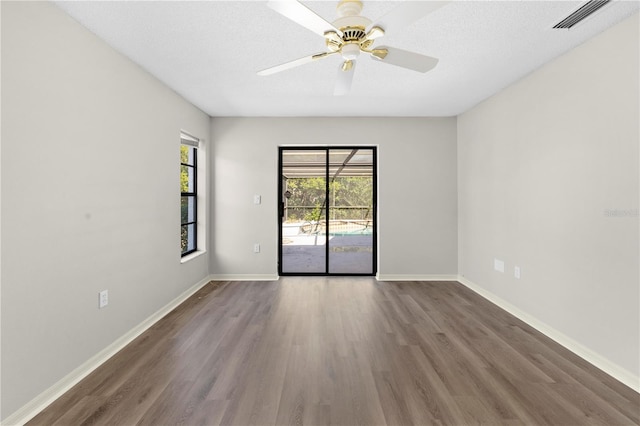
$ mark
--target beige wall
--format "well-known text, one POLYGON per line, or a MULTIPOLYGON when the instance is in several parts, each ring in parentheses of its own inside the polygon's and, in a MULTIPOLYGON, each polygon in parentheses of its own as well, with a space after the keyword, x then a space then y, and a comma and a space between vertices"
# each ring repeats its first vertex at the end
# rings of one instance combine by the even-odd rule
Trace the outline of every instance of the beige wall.
POLYGON ((605 363, 636 381, 639 375, 640 302, 639 283, 639 89, 638 85, 639 23, 637 14, 543 67, 519 82, 460 116, 458 120, 459 273, 465 278, 590 350, 605 363), (494 270, 494 257, 506 262, 505 274, 494 270), (514 277, 514 266, 521 267, 521 280, 514 277))
POLYGON ((214 199, 212 210, 212 231, 211 270, 213 274, 236 277, 247 276, 268 277, 277 275, 277 196, 278 174, 277 162, 279 145, 335 144, 378 145, 379 179, 379 274, 383 277, 393 278, 446 275, 455 277, 457 271, 456 118, 283 118, 279 119, 243 118, 213 118, 211 123, 212 139, 215 149, 212 166, 214 199), (262 195, 262 206, 252 204, 253 194, 262 195), (253 242, 262 244, 261 254, 253 254, 253 242))
POLYGON ((179 242, 179 129, 207 138, 210 118, 109 47, 49 2, 2 2, 2 167, 2 272, 1 304, 2 418, 11 414, 207 275, 208 267, 206 255, 181 265, 179 242), (106 309, 98 310, 98 291, 108 288, 111 301, 106 309))

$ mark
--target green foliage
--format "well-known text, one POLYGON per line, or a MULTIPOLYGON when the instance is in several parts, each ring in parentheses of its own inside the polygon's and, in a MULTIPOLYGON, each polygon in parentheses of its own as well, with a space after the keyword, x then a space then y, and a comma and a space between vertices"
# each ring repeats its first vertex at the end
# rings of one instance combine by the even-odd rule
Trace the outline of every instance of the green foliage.
POLYGON ((324 178, 315 177, 313 178, 301 178, 289 179, 287 182, 287 189, 293 194, 288 201, 288 207, 303 207, 290 210, 289 220, 296 220, 315 221, 319 220, 322 212, 322 206, 324 202, 326 186, 324 178))
MULTIPOLYGON (((181 164, 180 182, 181 192, 189 192, 189 167, 182 165, 181 164)), ((185 145, 181 145, 180 147, 181 163, 186 164, 190 164, 189 154, 190 154, 191 147, 185 145)))
POLYGON ((181 229, 181 253, 185 253, 188 249, 188 239, 187 230, 186 226, 182 226, 181 229))
POLYGON ((322 209, 322 205, 320 204, 316 204, 315 208, 310 213, 306 213, 304 217, 305 222, 306 221, 316 221, 316 222, 320 220, 323 212, 322 209))
MULTIPOLYGON (((329 184, 330 198, 329 196, 330 219, 366 219, 371 217, 373 194, 372 177, 354 177, 338 177, 329 184)), ((292 178, 287 180, 286 189, 290 191, 292 195, 287 202, 287 221, 317 221, 323 218, 324 214, 325 201, 326 182, 324 178, 315 177, 311 178, 292 178)))

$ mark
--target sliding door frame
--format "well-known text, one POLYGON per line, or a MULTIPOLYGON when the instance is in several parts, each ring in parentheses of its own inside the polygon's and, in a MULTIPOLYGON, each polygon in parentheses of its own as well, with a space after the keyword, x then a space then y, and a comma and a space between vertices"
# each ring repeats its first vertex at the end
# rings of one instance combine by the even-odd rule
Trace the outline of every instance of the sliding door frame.
POLYGON ((292 145, 278 147, 278 243, 278 275, 283 276, 375 276, 377 272, 377 229, 378 225, 377 206, 378 171, 377 166, 377 146, 367 145, 342 145, 320 146, 306 145, 298 146, 292 145), (330 273, 330 253, 329 234, 330 226, 329 222, 330 190, 330 178, 329 174, 330 162, 330 150, 359 150, 372 150, 372 258, 371 273, 330 273), (303 151, 325 151, 325 195, 326 199, 325 206, 326 233, 325 248, 325 272, 283 272, 282 268, 283 254, 284 189, 283 184, 283 153, 288 150, 303 151))

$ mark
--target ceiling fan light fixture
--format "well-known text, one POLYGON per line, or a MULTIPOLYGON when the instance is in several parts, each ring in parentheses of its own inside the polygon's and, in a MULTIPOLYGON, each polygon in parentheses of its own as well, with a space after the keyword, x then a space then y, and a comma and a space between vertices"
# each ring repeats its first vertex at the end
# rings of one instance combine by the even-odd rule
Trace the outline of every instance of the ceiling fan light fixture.
POLYGON ((343 58, 347 61, 353 60, 357 59, 360 53, 360 45, 356 43, 347 43, 342 46, 341 50, 341 54, 343 58))

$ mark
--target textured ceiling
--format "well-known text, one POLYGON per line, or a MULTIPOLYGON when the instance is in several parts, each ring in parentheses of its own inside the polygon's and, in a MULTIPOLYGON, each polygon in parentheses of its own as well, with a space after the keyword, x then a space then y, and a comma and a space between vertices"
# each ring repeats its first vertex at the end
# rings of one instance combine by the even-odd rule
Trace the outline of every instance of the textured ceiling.
MULTIPOLYGON (((555 24, 582 5, 581 1, 452 1, 406 28, 386 35, 375 42, 439 58, 440 62, 433 71, 423 74, 361 57, 358 62, 351 93, 345 96, 333 97, 333 88, 341 59, 335 56, 269 76, 256 76, 257 71, 308 55, 325 51, 324 39, 268 8, 266 1, 105 1, 55 1, 61 8, 113 47, 138 64, 211 116, 452 116, 463 112, 551 60, 638 11, 640 2, 619 0, 612 2, 571 30, 551 29, 555 24)), ((400 2, 365 0, 362 14, 374 22, 400 2)), ((336 1, 307 1, 303 3, 330 22, 336 18, 336 1)))

